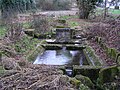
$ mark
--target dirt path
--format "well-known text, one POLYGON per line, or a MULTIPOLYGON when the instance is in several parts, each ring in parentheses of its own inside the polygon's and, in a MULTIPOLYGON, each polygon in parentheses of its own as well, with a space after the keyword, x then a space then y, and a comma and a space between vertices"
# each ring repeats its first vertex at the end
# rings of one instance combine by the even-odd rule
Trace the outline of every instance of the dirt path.
POLYGON ((53 15, 58 16, 73 15, 77 15, 75 14, 79 11, 75 10, 69 10, 67 11, 50 11, 40 12, 41 14, 45 14, 49 16, 53 15))
MULTIPOLYGON (((39 11, 35 14, 40 14, 48 16, 53 16, 58 17, 68 15, 77 15, 75 14, 79 11, 77 10, 63 10, 65 11, 61 10, 63 11, 39 11)), ((28 14, 19 14, 19 16, 24 17, 29 17, 30 15, 30 13, 26 13, 28 14)))

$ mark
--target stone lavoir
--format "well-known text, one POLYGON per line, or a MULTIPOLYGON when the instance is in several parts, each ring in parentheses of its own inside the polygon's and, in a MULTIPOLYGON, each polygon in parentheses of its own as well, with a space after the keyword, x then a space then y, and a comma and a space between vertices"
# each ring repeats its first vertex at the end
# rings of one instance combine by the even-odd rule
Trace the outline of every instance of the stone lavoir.
POLYGON ((38 55, 38 56, 35 61, 34 64, 40 64, 55 65, 81 65, 79 66, 85 65, 89 65, 89 64, 85 55, 83 54, 85 54, 83 50, 86 48, 84 44, 83 46, 82 42, 81 44, 82 40, 72 39, 73 35, 73 29, 67 28, 57 28, 56 31, 56 39, 52 41, 52 40, 47 41, 47 44, 41 44, 41 45, 45 50, 42 55, 38 55))
MULTIPOLYGON (((108 83, 112 81, 115 81, 115 77, 118 76, 119 71, 117 66, 113 66, 111 67, 107 66, 107 64, 97 56, 92 48, 86 44, 86 40, 85 37, 77 38, 72 38, 76 36, 74 34, 75 30, 74 29, 66 28, 57 28, 56 31, 56 39, 47 39, 45 44, 41 44, 41 45, 44 49, 44 51, 42 54, 38 54, 35 61, 34 60, 34 64, 39 64, 52 65, 59 66, 59 67, 63 72, 63 74, 65 74, 71 77, 77 78, 76 79, 81 81, 81 79, 86 80, 86 82, 82 82, 86 84, 87 81, 88 85, 92 85, 91 87, 92 89, 97 88, 105 88, 106 85, 107 87, 106 83, 108 83), (105 86, 102 85, 105 84, 105 86), (84 76, 81 76, 82 75, 84 76)), ((119 89, 117 88, 120 88, 119 85, 116 84, 116 86, 111 86, 110 89, 115 87, 116 88, 115 90, 119 89)))

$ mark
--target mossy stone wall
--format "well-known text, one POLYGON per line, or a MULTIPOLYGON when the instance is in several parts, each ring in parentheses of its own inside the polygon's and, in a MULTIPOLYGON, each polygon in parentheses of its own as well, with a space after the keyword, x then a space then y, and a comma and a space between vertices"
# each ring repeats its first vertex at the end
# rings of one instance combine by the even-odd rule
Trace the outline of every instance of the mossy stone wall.
POLYGON ((120 52, 114 48, 111 48, 107 46, 103 41, 101 37, 95 37, 96 38, 96 41, 105 51, 107 55, 112 59, 114 59, 117 64, 120 64, 120 58, 118 57, 118 60, 117 57, 120 54, 120 52), (117 59, 117 60, 116 59, 117 59))
POLYGON ((117 75, 119 71, 117 67, 118 66, 112 66, 110 67, 101 69, 99 73, 98 83, 101 85, 104 83, 110 82, 114 80, 116 75, 117 75))

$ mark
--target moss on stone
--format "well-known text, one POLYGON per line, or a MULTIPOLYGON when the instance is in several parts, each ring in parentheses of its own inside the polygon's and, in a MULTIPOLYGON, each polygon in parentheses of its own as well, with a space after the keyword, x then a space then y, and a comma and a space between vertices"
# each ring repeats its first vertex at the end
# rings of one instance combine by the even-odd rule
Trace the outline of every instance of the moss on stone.
POLYGON ((100 70, 99 75, 98 83, 101 84, 113 81, 115 77, 118 73, 118 69, 117 66, 112 66, 110 67, 104 68, 100 70))
POLYGON ((25 29, 24 31, 27 35, 32 36, 34 36, 34 33, 35 29, 25 29))
POLYGON ((85 85, 91 88, 94 88, 94 85, 90 79, 90 78, 87 77, 82 75, 76 75, 75 78, 80 81, 85 85))
POLYGON ((119 66, 120 64, 120 56, 119 55, 117 62, 119 66))
POLYGON ((34 61, 38 54, 40 53, 40 54, 45 50, 40 46, 36 48, 30 53, 28 53, 30 54, 26 57, 28 61, 34 61))
POLYGON ((62 49, 62 45, 60 44, 41 44, 41 46, 47 50, 55 50, 62 49))
POLYGON ((0 64, 1 66, 2 56, 2 52, 0 52, 0 64))
POLYGON ((81 83, 81 81, 80 81, 75 78, 70 78, 69 81, 71 84, 77 88, 79 88, 79 87, 81 83))
POLYGON ((78 68, 77 70, 77 68, 75 69, 74 67, 74 71, 76 75, 80 75, 80 74, 88 77, 93 81, 97 79, 99 76, 99 74, 100 68, 89 68, 89 65, 88 68, 80 68, 82 69, 78 68))
POLYGON ((79 89, 80 90, 91 90, 89 87, 84 85, 85 84, 80 84, 79 89))
POLYGON ((38 46, 33 49, 26 57, 27 60, 30 61, 36 60, 34 59, 38 56, 36 55, 43 53, 44 50, 45 49, 41 47, 40 44, 46 44, 46 42, 47 41, 43 40, 38 44, 38 46))
POLYGON ((80 45, 82 46, 72 45, 66 45, 66 49, 69 50, 82 50, 86 48, 87 47, 80 45))
POLYGON ((96 42, 100 44, 101 42, 101 37, 96 36, 95 38, 96 42))
POLYGON ((111 57, 114 59, 116 59, 117 53, 116 49, 112 48, 111 49, 111 57))
POLYGON ((63 66, 59 66, 59 69, 64 73, 62 74, 66 74, 66 71, 64 66, 62 67, 63 66))
POLYGON ((120 76, 120 65, 118 68, 118 76, 120 76))
POLYGON ((86 46, 86 48, 84 52, 85 56, 86 56, 87 60, 88 61, 90 65, 94 65, 99 66, 104 65, 103 61, 96 55, 94 49, 93 51, 92 47, 88 46, 86 46), (93 62, 91 62, 92 59, 93 62), (87 52, 87 53, 86 54, 86 52, 87 52), (91 58, 91 59, 90 60, 90 58, 91 58))
POLYGON ((111 57, 111 48, 107 48, 107 51, 106 52, 109 57, 111 57))
POLYGON ((64 26, 56 26, 56 28, 67 28, 64 26))
MULTIPOLYGON (((105 45, 104 48, 107 55, 111 58, 115 60, 117 57, 117 56, 120 52, 118 51, 114 48, 110 48, 105 45)), ((117 60, 119 60, 115 62, 120 63, 120 58, 119 56, 117 60)))
POLYGON ((61 83, 65 84, 69 81, 69 77, 65 75, 62 75, 59 80, 60 80, 61 83))
POLYGON ((49 32, 41 33, 35 32, 35 29, 27 29, 23 31, 26 33, 26 34, 35 38, 42 38, 43 39, 50 38, 55 35, 55 33, 50 31, 49 32))
POLYGON ((98 43, 101 44, 102 40, 102 38, 100 37, 98 37, 98 43))
POLYGON ((116 60, 117 65, 120 65, 120 53, 118 52, 117 51, 116 60))
POLYGON ((83 52, 89 65, 92 65, 92 61, 91 63, 90 59, 86 53, 86 51, 84 49, 83 52))
POLYGON ((66 22, 67 21, 63 19, 59 19, 58 21, 57 19, 58 23, 65 24, 66 22))
POLYGON ((4 66, 0 66, 0 75, 5 72, 5 71, 3 67, 4 66))
POLYGON ((105 43, 104 43, 102 48, 106 51, 107 49, 107 47, 105 43))

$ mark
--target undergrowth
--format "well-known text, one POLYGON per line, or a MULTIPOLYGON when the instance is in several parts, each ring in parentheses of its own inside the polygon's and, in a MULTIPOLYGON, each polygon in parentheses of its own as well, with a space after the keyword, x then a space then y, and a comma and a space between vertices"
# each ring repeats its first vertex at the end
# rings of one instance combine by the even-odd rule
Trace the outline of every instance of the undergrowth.
POLYGON ((25 36, 19 41, 14 45, 16 51, 20 54, 25 54, 32 50, 36 47, 39 42, 40 44, 40 40, 30 37, 26 35, 27 36, 25 36))

